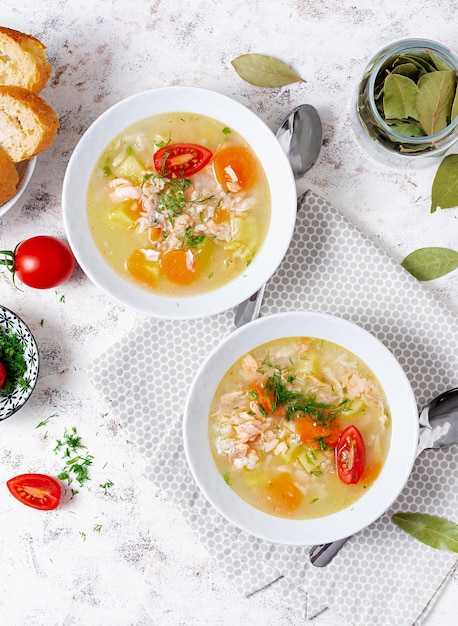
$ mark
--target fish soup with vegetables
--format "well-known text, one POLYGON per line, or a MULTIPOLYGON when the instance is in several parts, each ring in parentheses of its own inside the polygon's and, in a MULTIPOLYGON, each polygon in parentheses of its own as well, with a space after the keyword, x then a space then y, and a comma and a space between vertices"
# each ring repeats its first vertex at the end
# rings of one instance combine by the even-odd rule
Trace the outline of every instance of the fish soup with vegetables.
POLYGON ((266 236, 270 221, 271 205, 269 184, 260 162, 246 141, 236 132, 219 121, 205 116, 187 113, 171 113, 153 116, 137 123, 115 138, 102 154, 91 176, 88 192, 88 216, 91 233, 98 248, 106 260, 121 276, 145 289, 166 295, 193 295, 215 289, 239 275, 249 265, 266 236))
POLYGON ((335 513, 351 505, 374 483, 386 460, 391 440, 391 419, 385 394, 374 374, 355 354, 336 344, 322 339, 306 337, 293 337, 269 342, 252 350, 237 361, 224 376, 212 400, 209 419, 209 436, 212 453, 218 469, 229 486, 249 504, 269 514, 292 519, 311 519, 335 513))

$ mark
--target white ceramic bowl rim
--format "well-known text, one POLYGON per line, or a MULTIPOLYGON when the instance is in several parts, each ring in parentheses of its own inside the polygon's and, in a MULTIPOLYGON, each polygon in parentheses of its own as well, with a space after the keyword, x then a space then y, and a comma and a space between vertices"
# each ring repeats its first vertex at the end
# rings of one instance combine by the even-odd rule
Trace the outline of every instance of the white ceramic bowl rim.
POLYGON ((15 195, 9 200, 7 202, 0 206, 0 217, 13 207, 19 200, 23 194, 33 174, 36 164, 37 158, 36 156, 17 164, 16 167, 19 173, 19 181, 15 195))
POLYGON ((184 412, 183 434, 185 454, 193 476, 204 495, 225 518, 241 529, 259 538, 276 543, 294 545, 322 544, 352 535, 376 520, 390 507, 408 480, 416 455, 418 443, 418 413, 413 391, 402 368, 390 351, 369 332, 351 322, 327 314, 308 312, 293 312, 267 316, 242 327, 225 338, 209 355, 200 367, 189 390, 184 412), (340 512, 314 520, 289 520, 268 515, 247 504, 227 485, 217 469, 211 453, 208 436, 208 418, 211 400, 222 377, 235 361, 253 348, 274 339, 291 336, 305 336, 318 337, 338 344, 357 354, 373 371, 386 393, 392 417, 392 438, 387 460, 377 480, 358 501, 340 512))
POLYGON ((24 352, 24 357, 27 367, 24 377, 29 379, 31 385, 26 389, 22 389, 18 387, 10 394, 5 396, 0 396, 0 421, 9 417, 15 413, 25 404, 32 394, 37 382, 39 372, 40 360, 38 348, 34 337, 28 325, 14 312, 0 304, 0 325, 2 329, 11 329, 20 339, 25 347, 24 352))
POLYGON ((123 305, 160 318, 188 319, 212 315, 231 308, 252 295, 274 273, 287 251, 294 229, 297 206, 296 186, 290 165, 274 134, 260 118, 240 103, 222 94, 201 88, 182 86, 171 86, 141 92, 117 103, 100 116, 89 128, 78 143, 70 159, 64 179, 62 204, 64 224, 69 243, 82 269, 93 282, 123 305), (270 227, 265 241, 252 262, 242 275, 216 290, 196 296, 178 298, 162 296, 143 290, 125 280, 106 263, 94 242, 89 228, 86 206, 86 197, 89 178, 100 155, 113 138, 136 122, 156 114, 173 111, 200 114, 216 119, 239 132, 251 146, 260 160, 269 180, 273 210, 270 227))

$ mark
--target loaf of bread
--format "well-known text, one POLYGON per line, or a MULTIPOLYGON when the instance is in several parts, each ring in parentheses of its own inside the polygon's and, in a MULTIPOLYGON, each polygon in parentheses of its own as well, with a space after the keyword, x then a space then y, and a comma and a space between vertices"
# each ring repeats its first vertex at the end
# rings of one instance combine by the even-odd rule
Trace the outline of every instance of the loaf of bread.
POLYGON ((59 124, 59 120, 53 109, 38 95, 22 87, 0 85, 0 148, 7 152, 14 162, 19 162, 34 156, 50 147, 55 137, 59 124))
POLYGON ((14 163, 7 153, 0 149, 0 206, 12 198, 16 193, 16 187, 19 181, 19 177, 15 167, 14 163))
POLYGON ((52 68, 46 57, 46 47, 37 39, 31 35, 25 34, 15 30, 0 26, 0 84, 18 86, 28 89, 33 92, 38 93, 43 89, 50 77, 52 68))

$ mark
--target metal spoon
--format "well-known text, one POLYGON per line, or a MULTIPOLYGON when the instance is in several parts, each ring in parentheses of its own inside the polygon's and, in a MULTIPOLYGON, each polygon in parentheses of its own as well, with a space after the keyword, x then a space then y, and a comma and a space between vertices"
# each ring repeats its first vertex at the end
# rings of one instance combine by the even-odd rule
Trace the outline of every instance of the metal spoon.
MULTIPOLYGON (((288 116, 277 131, 276 136, 288 158, 296 180, 304 174, 315 164, 321 149, 323 134, 321 121, 318 112, 312 105, 302 104, 295 108, 288 116)), ((266 284, 264 283, 262 287, 248 299, 238 305, 235 315, 234 323, 237 328, 255 319, 259 316, 260 309, 266 284)))
MULTIPOLYGON (((420 427, 419 442, 416 454, 417 458, 424 449, 446 447, 458 441, 458 388, 454 388, 444 392, 435 398, 421 411, 419 419, 420 427)), ((315 546, 310 550, 309 557, 313 566, 322 567, 327 565, 350 537, 329 543, 315 546)))

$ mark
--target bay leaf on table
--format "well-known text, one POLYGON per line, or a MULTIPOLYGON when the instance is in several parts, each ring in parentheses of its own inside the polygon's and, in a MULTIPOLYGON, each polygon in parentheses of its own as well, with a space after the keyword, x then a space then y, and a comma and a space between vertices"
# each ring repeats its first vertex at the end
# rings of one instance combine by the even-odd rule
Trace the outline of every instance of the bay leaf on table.
POLYGON ((440 164, 433 181, 432 190, 431 205, 430 212, 433 213, 439 208, 444 209, 458 207, 458 154, 452 154, 445 157, 440 164))
POLYGON ((401 266, 403 267, 416 278, 420 281, 426 281, 438 278, 458 268, 458 251, 447 248, 437 247, 425 247, 412 252, 402 261, 401 266))
POLYGON ((251 53, 241 55, 231 61, 231 63, 238 74, 242 79, 253 85, 261 87, 278 87, 297 82, 306 82, 296 72, 280 61, 269 56, 255 53, 251 53))
POLYGON ((446 71, 441 70, 424 74, 418 81, 418 91, 416 104, 418 112, 418 117, 427 135, 432 135, 444 129, 449 124, 453 101, 455 96, 457 81, 455 72, 450 70, 446 71))
POLYGON ((385 119, 395 118, 402 119, 410 118, 419 120, 416 105, 419 89, 413 80, 403 75, 390 73, 385 79, 384 88, 383 103, 385 119))
POLYGON ((401 512, 393 515, 391 520, 406 532, 425 544, 436 549, 449 551, 458 553, 458 525, 455 524, 443 518, 427 514, 406 512, 401 512))

